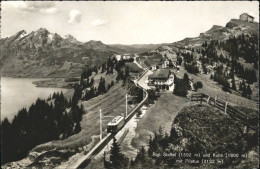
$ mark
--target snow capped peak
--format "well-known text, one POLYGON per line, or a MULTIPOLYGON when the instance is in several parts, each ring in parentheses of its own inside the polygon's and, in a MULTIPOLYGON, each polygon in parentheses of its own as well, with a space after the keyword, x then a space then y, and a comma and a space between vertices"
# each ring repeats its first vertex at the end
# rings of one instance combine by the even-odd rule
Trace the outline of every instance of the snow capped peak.
POLYGON ((26 36, 27 35, 29 35, 25 32, 27 31, 23 31, 23 32, 24 33, 20 34, 20 38, 22 38, 26 36))
POLYGON ((51 33, 49 34, 48 35, 48 41, 52 41, 54 36, 55 35, 51 33))
POLYGON ((15 34, 16 40, 18 40, 26 36, 27 36, 27 34, 25 30, 23 30, 19 31, 19 32, 15 34))

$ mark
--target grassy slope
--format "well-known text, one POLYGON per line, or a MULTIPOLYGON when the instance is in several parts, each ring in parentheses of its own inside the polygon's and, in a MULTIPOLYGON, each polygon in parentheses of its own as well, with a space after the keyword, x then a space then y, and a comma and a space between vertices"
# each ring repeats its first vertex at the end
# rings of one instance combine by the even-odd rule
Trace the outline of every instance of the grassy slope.
POLYGON ((235 105, 240 105, 245 107, 256 108, 257 106, 257 104, 252 100, 250 100, 235 94, 231 94, 222 90, 222 87, 212 80, 210 78, 210 74, 206 75, 204 74, 200 74, 196 75, 188 73, 183 67, 180 67, 180 71, 178 72, 175 71, 177 70, 173 70, 177 76, 182 77, 186 71, 190 79, 193 79, 193 82, 200 81, 203 83, 203 88, 198 90, 198 92, 203 92, 207 94, 212 97, 216 97, 215 96, 222 100, 223 100, 235 105))
MULTIPOLYGON (((121 87, 122 83, 117 83, 106 94, 102 95, 99 96, 92 99, 91 100, 82 102, 83 105, 87 113, 83 116, 83 120, 81 121, 81 125, 82 129, 81 132, 66 139, 61 141, 54 141, 44 144, 38 146, 34 149, 35 151, 46 150, 55 148, 62 149, 71 148, 82 147, 86 145, 92 141, 91 136, 94 135, 98 135, 99 133, 99 110, 101 107, 103 115, 104 114, 109 114, 109 116, 115 116, 120 115, 120 114, 125 112, 125 102, 124 98, 127 91, 126 87, 121 87)), ((111 117, 109 118, 105 118, 103 121, 103 130, 107 129, 105 124, 113 118, 111 117)), ((129 110, 133 107, 129 106, 129 110)))
POLYGON ((147 56, 149 55, 144 55, 140 56, 140 61, 141 59, 143 63, 144 62, 145 65, 149 67, 152 65, 156 65, 160 63, 162 57, 160 55, 152 54, 154 55, 151 55, 147 56))
MULTIPOLYGON (((77 148, 79 149, 79 153, 75 155, 79 158, 91 149, 99 140, 99 109, 101 108, 104 115, 112 116, 113 117, 103 118, 103 132, 106 128, 106 125, 112 118, 125 112, 125 95, 127 91, 127 87, 122 87, 122 83, 116 83, 107 93, 94 98, 87 101, 82 102, 83 105, 87 113, 83 116, 83 120, 81 121, 81 125, 82 129, 80 133, 74 135, 64 140, 52 141, 38 146, 34 148, 31 152, 38 151, 38 152, 48 150, 46 151, 56 149, 62 151, 55 151, 50 157, 47 153, 40 158, 44 160, 38 161, 38 160, 33 163, 39 167, 47 166, 46 165, 55 167, 61 162, 65 162, 65 166, 74 162, 75 162, 75 157, 72 157, 72 161, 68 161, 67 162, 68 158, 64 159, 61 156, 70 154, 69 157, 77 152, 73 151, 77 148), (65 153, 59 153, 63 151, 65 153)), ((133 109, 134 105, 129 105, 128 110, 129 112, 133 109)))
POLYGON ((131 73, 133 71, 138 71, 140 73, 144 70, 142 69, 136 65, 136 64, 132 62, 129 62, 125 64, 129 67, 131 73))
MULTIPOLYGON (((99 140, 99 110, 102 109, 102 114, 105 116, 111 116, 103 118, 103 131, 107 130, 106 129, 106 124, 110 121, 116 116, 120 115, 124 115, 125 111, 125 95, 129 90, 126 86, 122 88, 122 82, 116 83, 116 79, 117 73, 115 70, 113 74, 106 75, 106 72, 101 73, 100 70, 98 74, 94 73, 92 75, 90 78, 94 77, 94 85, 97 89, 101 77, 105 78, 106 84, 107 86, 113 80, 115 84, 107 93, 91 99, 87 101, 79 102, 83 104, 86 113, 83 115, 83 119, 81 122, 81 127, 82 129, 80 133, 73 135, 68 138, 64 140, 58 140, 39 145, 30 151, 33 152, 40 152, 47 151, 55 149, 60 151, 56 151, 53 153, 52 160, 48 162, 42 160, 33 162, 38 165, 36 166, 42 167, 47 165, 55 167, 59 162, 66 160, 61 157, 60 152, 62 151, 65 155, 72 152, 77 153, 73 150, 78 149, 83 154, 90 150, 99 140)), ((67 99, 71 98, 73 94, 73 90, 69 90, 69 92, 64 93, 67 99)), ((128 113, 136 106, 134 105, 128 105, 128 113)), ((40 158, 47 160, 51 158, 43 154, 40 158)), ((138 69, 135 66, 134 69, 138 69)))
POLYGON ((244 126, 238 123, 230 117, 223 114, 217 109, 207 105, 201 106, 189 106, 184 108, 176 117, 173 124, 177 124, 180 127, 179 130, 182 134, 179 138, 175 138, 175 140, 184 140, 186 137, 187 143, 179 145, 185 149, 189 152, 193 151, 201 151, 215 153, 223 153, 250 152, 248 158, 242 159, 242 163, 240 162, 241 158, 234 158, 234 164, 231 164, 228 158, 223 158, 225 164, 211 165, 203 165, 199 167, 204 168, 212 168, 218 166, 217 168, 226 168, 228 167, 235 168, 235 165, 239 164, 241 168, 247 168, 250 166, 252 166, 248 168, 255 168, 259 162, 255 157, 259 157, 259 153, 255 153, 258 147, 248 150, 248 144, 242 132, 243 132, 244 126))
POLYGON ((92 74, 93 75, 89 77, 89 81, 93 76, 94 80, 94 87, 98 88, 98 87, 100 80, 101 76, 103 78, 105 78, 105 82, 106 86, 106 88, 108 84, 111 83, 112 79, 113 80, 115 84, 116 80, 117 73, 114 69, 114 73, 112 74, 106 74, 106 71, 102 73, 101 74, 101 70, 99 70, 99 72, 97 74, 93 72, 92 74))
POLYGON ((187 105, 194 104, 191 102, 186 98, 181 97, 174 95, 170 93, 163 93, 160 97, 156 102, 156 103, 149 108, 144 116, 140 121, 137 126, 136 131, 137 134, 133 141, 133 145, 137 148, 141 146, 142 145, 146 146, 149 140, 150 135, 155 131, 159 131, 158 130, 161 125, 165 131, 169 133, 171 128, 172 122, 175 117, 182 108, 187 105))
MULTIPOLYGON (((200 106, 196 105, 194 106, 188 106, 181 110, 181 111, 175 119, 173 124, 178 124, 181 128, 182 134, 183 132, 183 137, 189 139, 193 137, 202 141, 200 144, 203 148, 202 152, 203 151, 210 152, 219 152, 216 150, 220 150, 228 152, 232 150, 228 149, 223 149, 224 144, 230 144, 233 136, 238 134, 237 138, 241 137, 242 140, 242 136, 240 132, 243 131, 243 126, 241 126, 234 120, 228 116, 224 115, 221 111, 211 106, 207 105, 200 106)), ((241 140, 235 140, 238 142, 241 140)), ((227 146, 226 148, 231 148, 227 146)))

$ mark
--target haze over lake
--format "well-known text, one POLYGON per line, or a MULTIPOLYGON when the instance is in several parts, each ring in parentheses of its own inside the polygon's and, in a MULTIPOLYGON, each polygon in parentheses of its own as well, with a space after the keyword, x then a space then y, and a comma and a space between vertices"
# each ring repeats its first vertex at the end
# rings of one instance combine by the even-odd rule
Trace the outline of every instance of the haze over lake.
POLYGON ((37 87, 31 82, 41 80, 43 79, 18 78, 2 77, 1 78, 1 120, 2 120, 6 117, 10 120, 17 114, 18 110, 19 110, 24 107, 29 108, 31 104, 35 102, 37 98, 41 98, 44 99, 48 98, 49 95, 55 92, 59 92, 62 91, 66 93, 67 89, 55 88, 43 88, 37 87))

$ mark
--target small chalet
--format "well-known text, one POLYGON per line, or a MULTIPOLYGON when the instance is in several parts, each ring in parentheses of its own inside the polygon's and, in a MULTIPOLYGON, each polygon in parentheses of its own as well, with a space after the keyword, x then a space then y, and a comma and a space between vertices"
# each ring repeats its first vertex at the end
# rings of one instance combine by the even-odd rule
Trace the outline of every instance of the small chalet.
POLYGON ((155 71, 152 75, 148 76, 148 85, 158 87, 161 89, 164 89, 169 90, 169 88, 173 85, 174 81, 174 76, 169 69, 159 69, 155 71))
POLYGON ((166 68, 169 67, 169 63, 170 63, 168 59, 166 59, 168 58, 164 59, 162 64, 162 68, 166 68))
POLYGON ((119 55, 115 55, 115 57, 118 61, 122 59, 120 58, 123 56, 119 55))
POLYGON ((157 69, 157 65, 152 65, 151 67, 152 71, 156 71, 157 69))
POLYGON ((123 57, 123 59, 127 60, 131 58, 130 54, 124 54, 123 57))
POLYGON ((254 17, 246 13, 242 13, 244 14, 241 14, 239 19, 242 21, 249 22, 254 22, 254 17))

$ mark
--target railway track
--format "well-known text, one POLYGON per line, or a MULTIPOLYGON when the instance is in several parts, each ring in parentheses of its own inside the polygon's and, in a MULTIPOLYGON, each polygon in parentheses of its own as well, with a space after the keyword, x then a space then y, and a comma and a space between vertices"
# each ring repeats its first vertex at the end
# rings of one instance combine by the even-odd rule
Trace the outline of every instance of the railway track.
MULTIPOLYGON (((71 167, 71 168, 75 168, 79 169, 86 168, 91 162, 94 157, 107 145, 120 130, 117 133, 113 134, 110 133, 102 140, 85 156, 72 166, 71 167)), ((143 99, 141 103, 140 103, 129 113, 127 117, 125 117, 125 124, 133 117, 135 113, 144 103, 147 100, 148 96, 148 92, 144 89, 138 84, 137 83, 137 87, 141 88, 146 94, 145 98, 143 99)), ((147 68, 144 73, 141 75, 137 81, 141 79, 147 72, 147 68)), ((124 127, 121 129, 122 130, 124 127)))
POLYGON ((77 168, 81 168, 79 169, 87 167, 95 156, 106 146, 106 143, 107 145, 114 136, 114 134, 109 134, 107 138, 96 148, 95 148, 93 152, 88 156, 87 157, 84 161, 77 166, 75 167, 77 168))

